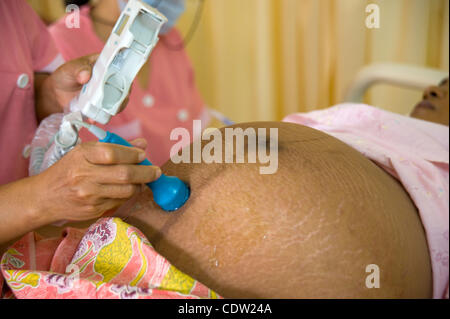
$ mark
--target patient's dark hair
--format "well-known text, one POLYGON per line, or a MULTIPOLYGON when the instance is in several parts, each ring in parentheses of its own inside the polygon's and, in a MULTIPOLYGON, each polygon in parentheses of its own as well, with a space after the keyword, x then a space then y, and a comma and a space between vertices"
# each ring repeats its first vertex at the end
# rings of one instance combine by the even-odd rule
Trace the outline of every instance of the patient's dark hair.
POLYGON ((67 6, 73 4, 78 5, 76 6, 81 6, 85 5, 89 3, 89 0, 65 0, 64 2, 66 7, 67 6))

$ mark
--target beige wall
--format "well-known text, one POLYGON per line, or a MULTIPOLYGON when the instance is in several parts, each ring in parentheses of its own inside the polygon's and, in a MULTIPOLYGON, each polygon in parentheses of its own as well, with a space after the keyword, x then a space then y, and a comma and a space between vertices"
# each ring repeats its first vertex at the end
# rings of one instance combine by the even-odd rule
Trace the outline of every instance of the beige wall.
MULTIPOLYGON (((195 67, 198 86, 207 103, 237 121, 266 120, 277 120, 290 113, 323 108, 340 102, 352 78, 363 65, 374 62, 385 61, 416 64, 448 70, 449 51, 448 46, 449 0, 223 0, 206 0, 204 14, 197 33, 187 48, 195 67), (366 14, 365 8, 368 3, 377 3, 381 10, 381 29, 367 29, 365 25, 366 14)), ((420 98, 421 93, 402 89, 395 89, 381 86, 371 89, 366 98, 367 103, 406 114, 420 98)), ((27 0, 37 7, 48 8, 40 12, 49 20, 61 13, 62 7, 57 5, 58 0, 27 0)), ((184 35, 191 24, 199 0, 187 0, 187 12, 178 24, 184 35)))

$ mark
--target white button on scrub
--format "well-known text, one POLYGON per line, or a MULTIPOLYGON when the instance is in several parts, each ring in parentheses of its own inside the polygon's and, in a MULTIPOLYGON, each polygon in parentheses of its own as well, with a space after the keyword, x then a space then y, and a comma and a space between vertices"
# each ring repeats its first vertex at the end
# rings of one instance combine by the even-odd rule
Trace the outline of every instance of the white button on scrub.
POLYGON ((28 159, 30 157, 31 153, 31 144, 30 146, 29 144, 25 146, 22 152, 22 156, 26 159, 28 159))
POLYGON ((142 101, 143 105, 148 108, 153 107, 154 105, 154 97, 152 95, 148 94, 147 94, 143 97, 142 101))
POLYGON ((186 122, 188 120, 189 116, 189 114, 187 110, 183 109, 179 111, 177 115, 178 120, 182 122, 186 122))
POLYGON ((29 81, 29 76, 26 74, 24 73, 20 75, 17 80, 17 86, 22 89, 24 88, 28 85, 29 81))

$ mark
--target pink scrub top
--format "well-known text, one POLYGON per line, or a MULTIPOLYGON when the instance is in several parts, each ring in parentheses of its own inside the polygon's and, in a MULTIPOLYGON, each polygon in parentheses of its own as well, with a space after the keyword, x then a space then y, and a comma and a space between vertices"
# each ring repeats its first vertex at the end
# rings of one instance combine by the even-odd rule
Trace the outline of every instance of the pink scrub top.
POLYGON ((0 185, 8 183, 28 176, 28 158, 29 147, 37 126, 34 97, 34 71, 51 72, 62 62, 51 37, 43 23, 28 4, 22 0, 1 0, 0 5, 0 128, 0 185))
MULTIPOLYGON (((111 119, 105 128, 129 140, 141 137, 146 138, 148 143, 147 152, 148 158, 156 165, 163 165, 170 157, 170 150, 177 141, 170 141, 171 130, 178 127, 189 129, 192 141, 193 120, 200 119, 205 126, 208 119, 207 113, 202 99, 195 85, 194 72, 185 50, 171 50, 163 41, 177 46, 183 41, 177 30, 172 29, 156 46, 150 57, 150 74, 147 88, 142 88, 137 79, 133 84, 129 102, 125 110, 111 119)), ((104 44, 96 34, 90 16, 90 6, 83 6, 80 11, 80 28, 66 28, 66 20, 71 21, 73 13, 61 19, 49 28, 59 50, 65 59, 69 60, 95 53, 101 52, 104 44)), ((94 140, 90 133, 82 129, 80 135, 83 141, 94 140)))

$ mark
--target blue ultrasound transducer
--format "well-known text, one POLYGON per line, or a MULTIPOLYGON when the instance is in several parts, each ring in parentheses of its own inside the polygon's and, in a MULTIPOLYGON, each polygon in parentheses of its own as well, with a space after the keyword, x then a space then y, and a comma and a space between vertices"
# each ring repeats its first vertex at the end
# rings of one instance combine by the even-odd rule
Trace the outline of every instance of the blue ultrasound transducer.
MULTIPOLYGON (((182 207, 186 203, 190 196, 190 188, 182 181, 179 178, 162 174, 160 178, 153 182, 146 184, 152 191, 155 202, 165 211, 170 212, 175 211, 182 207)), ((105 131, 94 125, 82 122, 78 123, 86 128, 98 138, 100 142, 115 144, 131 147, 133 146, 124 139, 116 134, 108 131, 105 131)), ((139 164, 149 166, 154 165, 147 159, 139 164)))

